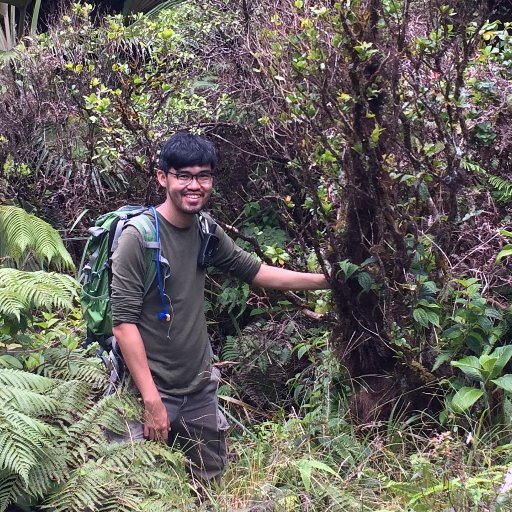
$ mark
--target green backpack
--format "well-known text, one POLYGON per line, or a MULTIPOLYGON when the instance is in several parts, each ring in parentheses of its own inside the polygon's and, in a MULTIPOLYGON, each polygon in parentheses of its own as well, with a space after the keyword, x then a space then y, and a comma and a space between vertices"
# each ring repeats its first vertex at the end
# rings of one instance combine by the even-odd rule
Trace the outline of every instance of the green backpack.
POLYGON ((145 255, 146 261, 145 294, 149 291, 157 272, 156 259, 159 248, 154 220, 149 215, 145 214, 149 209, 145 207, 128 205, 102 215, 97 219, 94 226, 88 229, 90 236, 85 247, 79 272, 79 279, 82 284, 80 296, 81 306, 87 327, 87 337, 85 346, 97 340, 105 350, 110 350, 110 343, 109 339, 112 335, 112 316, 110 298, 112 274, 111 267, 112 256, 117 247, 119 237, 123 229, 128 225, 134 226, 143 237, 146 247, 145 255))
MULTIPOLYGON (((112 272, 111 268, 112 256, 118 245, 118 240, 124 228, 129 225, 133 226, 140 232, 145 244, 146 275, 144 283, 144 296, 150 290, 156 278, 162 304, 162 311, 159 316, 159 320, 165 320, 168 314, 161 275, 161 266, 170 265, 160 251, 158 216, 154 207, 145 207, 137 205, 128 205, 100 216, 89 230, 90 235, 85 248, 78 275, 82 285, 80 296, 81 306, 87 327, 87 335, 84 345, 86 346, 97 341, 107 353, 112 347, 112 331, 111 290, 112 272)), ((199 212, 197 219, 202 241, 198 257, 198 266, 205 267, 210 265, 218 245, 218 239, 215 234, 217 224, 208 221, 203 214, 199 212)))

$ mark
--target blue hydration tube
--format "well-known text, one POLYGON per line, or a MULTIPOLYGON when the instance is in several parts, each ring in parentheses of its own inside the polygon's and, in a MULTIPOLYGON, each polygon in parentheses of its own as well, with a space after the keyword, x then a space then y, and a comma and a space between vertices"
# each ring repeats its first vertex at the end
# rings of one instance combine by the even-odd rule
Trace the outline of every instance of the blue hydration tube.
POLYGON ((165 299, 164 288, 162 280, 160 264, 160 256, 161 252, 160 245, 159 228, 159 224, 158 215, 155 207, 151 207, 154 217, 155 221, 156 241, 157 245, 156 250, 156 265, 157 283, 161 301, 162 305, 162 311, 158 315, 158 319, 165 321, 170 321, 170 316, 168 312, 166 301, 165 299))

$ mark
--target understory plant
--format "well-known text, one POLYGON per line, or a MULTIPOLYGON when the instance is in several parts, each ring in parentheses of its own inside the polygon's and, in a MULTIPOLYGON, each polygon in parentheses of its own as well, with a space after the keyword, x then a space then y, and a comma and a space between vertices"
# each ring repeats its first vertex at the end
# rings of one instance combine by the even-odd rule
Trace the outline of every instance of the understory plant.
POLYGON ((191 499, 183 462, 181 455, 158 443, 146 442, 107 443, 104 431, 125 432, 127 418, 136 417, 139 412, 138 403, 129 395, 100 396, 106 385, 105 371, 98 372, 98 363, 80 353, 61 349, 53 354, 49 354, 44 364, 37 369, 40 374, 0 368, 0 511, 7 510, 11 503, 27 511, 36 506, 63 512, 73 510, 182 510, 191 499))

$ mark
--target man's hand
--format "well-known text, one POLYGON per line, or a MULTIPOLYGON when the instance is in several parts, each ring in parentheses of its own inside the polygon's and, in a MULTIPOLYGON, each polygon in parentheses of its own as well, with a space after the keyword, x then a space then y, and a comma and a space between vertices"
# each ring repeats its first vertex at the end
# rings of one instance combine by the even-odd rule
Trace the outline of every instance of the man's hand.
POLYGON ((167 442, 170 422, 168 416, 167 411, 160 397, 159 397, 152 400, 144 402, 144 437, 151 440, 167 442))

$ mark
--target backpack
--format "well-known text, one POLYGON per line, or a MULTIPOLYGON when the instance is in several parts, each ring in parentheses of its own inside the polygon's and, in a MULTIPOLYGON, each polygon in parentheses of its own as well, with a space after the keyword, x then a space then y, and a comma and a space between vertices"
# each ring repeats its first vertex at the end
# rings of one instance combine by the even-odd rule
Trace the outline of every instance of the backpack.
MULTIPOLYGON (((108 352, 112 349, 112 317, 110 297, 111 293, 112 269, 111 270, 112 256, 118 245, 118 241, 123 229, 129 225, 133 226, 140 232, 145 244, 146 273, 144 283, 144 296, 148 293, 156 278, 162 302, 162 311, 159 318, 164 320, 168 314, 163 291, 163 284, 160 273, 160 266, 168 263, 160 251, 158 217, 155 208, 136 205, 128 205, 99 216, 94 226, 88 229, 90 236, 85 247, 79 271, 79 280, 82 284, 80 296, 81 305, 87 328, 87 335, 84 346, 97 341, 102 349, 108 352), (152 216, 144 214, 152 210, 152 216)), ((198 266, 205 267, 210 265, 218 245, 218 239, 215 235, 216 223, 208 221, 203 214, 199 212, 197 219, 202 241, 198 257, 198 266)))

